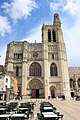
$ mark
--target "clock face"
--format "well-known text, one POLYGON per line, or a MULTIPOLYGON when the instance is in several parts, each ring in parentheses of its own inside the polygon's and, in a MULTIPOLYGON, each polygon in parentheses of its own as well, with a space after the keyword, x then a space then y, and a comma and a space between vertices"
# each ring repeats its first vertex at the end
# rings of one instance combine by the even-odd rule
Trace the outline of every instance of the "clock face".
POLYGON ((37 58, 38 57, 38 53, 36 52, 34 52, 33 55, 34 58, 37 58))

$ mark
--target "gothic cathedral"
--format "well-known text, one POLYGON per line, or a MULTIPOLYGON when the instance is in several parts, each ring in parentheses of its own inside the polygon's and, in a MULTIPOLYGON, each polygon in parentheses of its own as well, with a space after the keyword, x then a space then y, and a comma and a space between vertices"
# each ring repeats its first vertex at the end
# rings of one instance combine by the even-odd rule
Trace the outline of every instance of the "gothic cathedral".
POLYGON ((43 24, 42 29, 42 43, 28 43, 27 41, 19 42, 11 42, 7 45, 7 49, 6 56, 5 64, 7 71, 13 73, 18 79, 18 89, 21 95, 25 98, 48 98, 48 96, 51 96, 52 98, 62 96, 60 95, 65 95, 66 98, 69 98, 70 96, 69 74, 68 71, 67 57, 65 44, 64 42, 63 35, 61 27, 61 22, 58 14, 56 13, 54 16, 53 24, 47 25, 43 24))

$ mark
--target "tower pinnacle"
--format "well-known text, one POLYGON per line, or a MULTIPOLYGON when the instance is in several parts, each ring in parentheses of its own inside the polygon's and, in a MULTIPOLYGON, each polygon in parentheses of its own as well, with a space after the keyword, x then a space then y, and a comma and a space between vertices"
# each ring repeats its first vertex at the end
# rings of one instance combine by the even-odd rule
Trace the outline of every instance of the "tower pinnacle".
POLYGON ((55 25, 59 25, 60 27, 61 23, 61 22, 59 18, 59 14, 55 13, 54 15, 54 19, 53 24, 55 25))

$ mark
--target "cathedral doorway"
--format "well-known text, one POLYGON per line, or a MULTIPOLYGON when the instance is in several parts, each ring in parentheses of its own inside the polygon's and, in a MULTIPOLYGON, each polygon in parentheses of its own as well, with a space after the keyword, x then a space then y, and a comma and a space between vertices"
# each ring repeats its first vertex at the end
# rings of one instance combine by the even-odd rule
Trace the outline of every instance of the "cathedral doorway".
POLYGON ((50 88, 51 98, 55 98, 55 90, 56 90, 55 86, 51 86, 50 88))
POLYGON ((34 98, 39 98, 39 89, 32 89, 31 92, 31 97, 34 98))
POLYGON ((28 85, 29 91, 30 95, 29 93, 30 97, 31 98, 44 98, 44 89, 43 85, 41 81, 37 79, 33 79, 35 80, 31 80, 28 85))

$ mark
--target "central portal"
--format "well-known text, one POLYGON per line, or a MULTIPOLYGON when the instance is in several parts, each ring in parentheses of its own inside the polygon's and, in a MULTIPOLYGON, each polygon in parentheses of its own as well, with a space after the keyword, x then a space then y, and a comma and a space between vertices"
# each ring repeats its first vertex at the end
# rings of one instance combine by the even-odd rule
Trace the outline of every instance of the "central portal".
POLYGON ((30 98, 44 98, 44 88, 42 82, 40 80, 36 79, 37 80, 31 80, 28 85, 29 90, 28 88, 29 91, 28 92, 30 96, 30 98))
POLYGON ((32 89, 32 95, 31 93, 32 98, 39 98, 39 89, 32 89))

